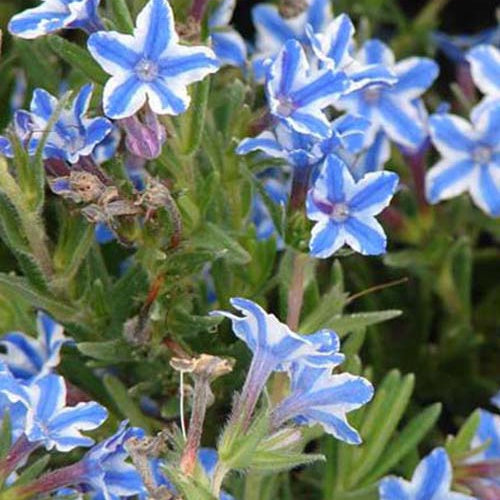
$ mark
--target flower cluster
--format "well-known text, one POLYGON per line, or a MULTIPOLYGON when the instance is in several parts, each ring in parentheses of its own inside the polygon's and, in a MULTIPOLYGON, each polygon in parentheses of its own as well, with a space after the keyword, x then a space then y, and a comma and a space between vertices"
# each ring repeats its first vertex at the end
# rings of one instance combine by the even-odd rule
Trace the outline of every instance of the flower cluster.
MULTIPOLYGON (((91 447, 96 441, 81 432, 97 429, 108 417, 108 411, 97 402, 81 402, 74 406, 67 406, 68 385, 64 378, 52 372, 59 364, 61 347, 73 341, 64 335, 62 327, 46 314, 42 312, 37 315, 38 339, 34 339, 21 332, 6 333, 0 340, 0 344, 7 350, 0 357, 0 415, 8 414, 11 422, 12 445, 8 455, 0 461, 0 474, 2 478, 10 477, 17 469, 22 467, 33 452, 41 448, 66 453, 80 447, 91 447)), ((141 477, 132 465, 127 463, 128 454, 123 445, 130 437, 144 435, 140 429, 130 428, 123 422, 116 434, 91 448, 80 461, 42 476, 34 482, 26 485, 17 485, 14 477, 11 482, 12 491, 24 498, 37 494, 50 492, 68 485, 73 485, 107 498, 129 497, 144 491, 141 477)))
POLYGON ((244 315, 239 316, 223 311, 216 311, 211 314, 226 316, 231 320, 234 333, 244 341, 253 354, 252 360, 245 383, 233 412, 245 420, 251 417, 258 399, 271 373, 278 371, 286 372, 290 378, 291 386, 290 394, 281 401, 271 411, 271 426, 275 431, 290 420, 309 425, 320 424, 325 431, 344 441, 357 444, 361 442, 360 435, 347 423, 346 413, 365 405, 373 397, 373 388, 369 381, 361 377, 348 374, 332 374, 333 369, 343 362, 344 356, 339 352, 340 344, 337 334, 330 330, 321 330, 308 336, 297 334, 271 314, 266 313, 259 305, 247 299, 233 298, 230 303, 244 315))

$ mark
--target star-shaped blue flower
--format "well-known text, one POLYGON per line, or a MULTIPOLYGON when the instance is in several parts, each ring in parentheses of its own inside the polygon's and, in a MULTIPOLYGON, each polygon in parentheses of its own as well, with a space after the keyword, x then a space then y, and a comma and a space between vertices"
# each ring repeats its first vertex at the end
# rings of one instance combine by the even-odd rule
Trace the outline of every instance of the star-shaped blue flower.
POLYGON ((490 216, 500 216, 500 98, 481 103, 471 111, 471 124, 459 116, 448 114, 441 114, 433 115, 430 119, 430 130, 432 142, 441 154, 443 158, 428 171, 426 178, 426 195, 429 202, 434 203, 457 196, 462 193, 469 192, 475 204, 490 216))
POLYGON ((480 89, 482 93, 489 97, 496 98, 500 98, 500 49, 492 45, 479 45, 467 53, 466 58, 470 64, 472 76, 475 84, 480 89))
POLYGON ((321 167, 319 174, 308 194, 306 202, 307 217, 317 223, 313 228, 309 246, 312 256, 323 258, 329 257, 345 244, 349 245, 352 249, 365 255, 377 255, 385 252, 386 244, 386 237, 383 229, 375 218, 390 202, 398 184, 398 176, 394 173, 385 171, 366 174, 360 181, 355 182, 346 164, 334 155, 329 155, 321 167))
POLYGON ((390 48, 379 40, 368 40, 363 46, 356 56, 356 60, 363 65, 383 65, 394 73, 397 80, 392 86, 382 85, 377 83, 366 86, 361 89, 342 96, 336 106, 353 114, 363 116, 371 121, 376 126, 382 128, 389 138, 397 143, 410 148, 416 148, 426 139, 426 130, 418 111, 412 102, 421 96, 432 84, 438 74, 438 67, 435 62, 430 59, 417 57, 408 58, 396 63, 393 53, 390 48))
POLYGON ((437 31, 431 35, 438 48, 446 55, 446 57, 455 63, 462 64, 467 62, 466 57, 466 53, 473 48, 479 45, 489 44, 498 46, 500 43, 500 25, 494 27, 488 28, 478 33, 470 35, 461 34, 459 35, 449 35, 443 32, 437 31))
POLYGON ((211 15, 208 21, 213 49, 221 65, 230 65, 244 68, 246 64, 247 54, 247 47, 243 38, 235 29, 230 26, 230 22, 235 8, 236 0, 223 0, 217 7, 211 15))
POLYGON ((102 24, 98 16, 98 6, 101 0, 42 0, 42 4, 34 8, 26 10, 14 16, 9 23, 8 28, 11 34, 23 38, 32 39, 63 29, 69 29, 80 28, 90 33, 102 28, 102 24))
POLYGON ((289 40, 267 69, 266 82, 266 93, 271 114, 299 133, 312 135, 321 138, 327 138, 330 134, 330 124, 323 110, 337 101, 342 92, 346 89, 347 81, 344 72, 336 72, 328 68, 316 70, 310 67, 302 45, 295 40, 289 40))
POLYGON ((452 467, 448 456, 444 448, 437 448, 424 458, 417 467, 410 482, 401 478, 391 476, 383 479, 379 485, 380 500, 475 500, 471 496, 456 492, 451 491, 452 477, 452 467))
POLYGON ((107 417, 107 410, 96 402, 80 403, 73 407, 66 407, 66 385, 64 379, 58 375, 49 374, 32 382, 27 389, 29 396, 29 405, 27 409, 25 429, 26 436, 29 441, 45 447, 48 451, 54 449, 63 452, 67 452, 79 446, 90 446, 94 443, 93 439, 81 434, 81 431, 93 430, 101 425, 107 417))
POLYGON ((147 102, 154 113, 177 115, 186 111, 191 101, 186 87, 191 83, 201 80, 210 73, 214 73, 219 67, 216 56, 210 48, 199 46, 187 46, 178 44, 178 36, 175 30, 173 12, 167 0, 150 0, 139 14, 133 35, 101 31, 90 36, 88 42, 89 51, 106 72, 112 76, 105 85, 103 99, 105 115, 115 119, 126 118, 136 113, 147 102))
MULTIPOLYGON (((93 85, 84 85, 69 107, 63 109, 48 135, 43 152, 44 159, 55 158, 75 164, 81 156, 87 156, 91 154, 96 146, 103 141, 113 128, 111 122, 104 117, 92 118, 86 118, 88 111, 93 90, 93 85)), ((35 89, 30 108, 30 113, 18 111, 15 116, 15 130, 20 141, 24 143, 30 155, 34 155, 47 127, 59 104, 58 100, 44 89, 35 89)), ((7 156, 12 156, 13 151, 9 139, 0 137, 0 152, 7 156)))
POLYGON ((349 84, 346 92, 356 91, 369 85, 391 86, 397 79, 389 66, 381 63, 361 62, 356 60, 352 55, 355 44, 354 40, 355 28, 350 18, 345 14, 340 14, 321 32, 315 34, 309 25, 307 33, 314 55, 318 58, 319 66, 344 71, 348 78, 349 84))
POLYGON ((137 470, 132 464, 127 462, 129 454, 125 447, 126 442, 133 437, 143 438, 144 432, 141 428, 127 427, 127 421, 123 421, 116 433, 93 447, 85 455, 83 459, 84 471, 80 479, 83 484, 88 485, 99 495, 106 499, 117 499, 141 494, 146 495, 146 490, 141 477, 137 470))
POLYGON ((4 348, 6 352, 0 354, 0 360, 6 364, 14 376, 19 379, 28 380, 48 374, 53 368, 59 364, 60 358, 60 350, 64 344, 73 340, 63 335, 63 327, 55 322, 52 318, 43 312, 39 312, 37 318, 38 339, 34 339, 21 332, 9 332, 0 338, 0 345, 4 348))
POLYGON ((321 32, 328 24, 332 18, 331 5, 330 0, 307 0, 307 10, 294 17, 286 18, 281 16, 276 6, 262 3, 255 6, 252 11, 252 17, 256 30, 255 50, 252 60, 255 77, 257 81, 263 81, 265 74, 264 60, 274 59, 287 41, 292 39, 297 40, 305 44, 309 43, 306 33, 306 26, 310 25, 313 32, 321 32))
POLYGON ((221 315, 231 319, 233 330, 237 337, 244 341, 253 353, 251 365, 240 398, 244 405, 248 402, 252 409, 268 378, 273 371, 284 371, 288 369, 290 364, 300 359, 306 365, 316 367, 330 366, 332 362, 332 356, 336 357, 336 346, 331 344, 326 336, 322 332, 321 337, 325 342, 321 345, 306 336, 302 336, 294 332, 285 324, 280 322, 276 316, 268 313, 256 303, 244 298, 232 298, 230 301, 232 306, 241 312, 244 316, 238 316, 225 311, 213 311, 210 315, 221 315))
POLYGON ((330 123, 330 134, 325 140, 297 132, 283 123, 279 123, 273 130, 266 130, 254 138, 244 138, 236 149, 237 154, 244 155, 255 151, 259 151, 268 156, 285 160, 287 164, 295 168, 304 168, 316 165, 322 161, 329 154, 336 154, 341 156, 358 153, 363 146, 365 133, 370 128, 370 122, 364 118, 351 115, 343 115, 330 123))
POLYGON ((290 394, 272 411, 272 424, 276 428, 290 419, 295 419, 298 423, 310 425, 320 424, 326 432, 341 440, 351 444, 361 444, 361 439, 357 431, 347 422, 346 414, 364 405, 373 397, 374 389, 370 382, 364 378, 344 373, 337 375, 331 373, 333 366, 321 369, 315 369, 300 362, 292 364, 290 394))

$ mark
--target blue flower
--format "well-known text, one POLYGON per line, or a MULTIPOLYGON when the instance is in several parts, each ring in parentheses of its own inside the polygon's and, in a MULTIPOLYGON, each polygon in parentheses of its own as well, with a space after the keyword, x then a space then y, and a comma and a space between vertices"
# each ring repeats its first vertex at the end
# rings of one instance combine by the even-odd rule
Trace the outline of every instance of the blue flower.
POLYGON ((244 67, 246 63, 247 53, 246 43, 240 34, 229 25, 235 8, 236 0, 223 0, 216 8, 210 17, 208 21, 213 49, 221 65, 228 65, 244 67))
POLYGON ((373 387, 369 381, 363 378, 344 373, 337 375, 332 375, 331 371, 333 366, 321 369, 314 369, 299 362, 293 364, 290 371, 291 381, 290 395, 283 400, 273 411, 272 416, 273 427, 277 428, 287 421, 293 418, 300 424, 314 425, 319 423, 326 432, 341 440, 351 444, 361 444, 361 438, 355 429, 348 424, 346 417, 347 413, 361 407, 371 400, 374 392, 373 387))
POLYGON ((380 500, 475 500, 471 496, 460 493, 450 491, 452 483, 452 469, 450 461, 446 451, 442 448, 437 448, 423 459, 417 467, 410 482, 400 478, 391 476, 383 479, 379 485, 380 500))
POLYGON ((457 196, 462 193, 469 192, 475 204, 486 213, 492 216, 500 216, 500 99, 494 100, 481 104, 471 111, 471 124, 462 118, 452 114, 441 114, 433 115, 430 119, 430 131, 432 141, 442 156, 441 160, 428 171, 426 178, 426 195, 429 202, 434 203, 457 196))
MULTIPOLYGON (((43 152, 43 157, 63 160, 73 164, 77 162, 81 156, 89 156, 95 148, 112 130, 112 124, 105 118, 101 117, 89 119, 85 117, 88 111, 93 90, 93 86, 89 84, 82 87, 69 108, 63 109, 48 135, 43 152)), ((30 108, 30 113, 18 111, 15 116, 15 130, 19 140, 26 144, 29 155, 34 155, 40 142, 59 103, 56 98, 43 89, 35 89, 30 108)), ((0 137, 0 152, 7 156, 12 156, 12 146, 8 140, 0 137)))
POLYGON ((481 45, 474 48, 467 54, 466 59, 470 63, 472 76, 475 84, 487 97, 500 98, 500 49, 492 45, 481 45))
POLYGON ((12 441, 15 441, 24 431, 27 408, 29 405, 29 394, 26 388, 21 381, 15 378, 5 363, 0 360, 0 419, 3 419, 4 415, 8 412, 10 417, 11 427, 12 441))
POLYGON ((320 70, 311 70, 304 51, 300 43, 295 40, 289 40, 284 46, 267 70, 266 81, 266 93, 271 114, 298 132, 321 138, 327 138, 330 134, 330 124, 323 110, 337 101, 340 95, 346 89, 347 81, 343 72, 335 72, 327 68, 320 70))
MULTIPOLYGON (((253 199, 251 217, 257 231, 257 240, 266 240, 274 236, 277 238, 277 245, 278 249, 283 249, 284 243, 277 231, 268 209, 260 195, 255 195, 253 199)), ((283 205, 287 203, 288 197, 288 188, 286 184, 275 178, 267 178, 262 181, 263 186, 271 201, 279 205, 283 205)))
POLYGON ((471 462, 482 460, 500 459, 500 415, 499 415, 480 409, 480 423, 471 444, 474 449, 485 445, 489 440, 489 445, 480 454, 476 454, 472 457, 471 462))
POLYGON ((239 310, 244 315, 241 317, 225 311, 212 311, 210 315, 221 315, 231 319, 233 331, 237 337, 244 341, 253 353, 252 361, 235 412, 244 414, 249 417, 268 378, 273 371, 284 371, 288 369, 290 364, 300 359, 306 365, 316 367, 330 366, 332 362, 332 356, 336 356, 336 346, 330 343, 322 332, 321 337, 325 340, 325 344, 320 346, 316 342, 309 340, 309 336, 302 336, 294 332, 285 324, 281 323, 275 315, 266 313, 259 305, 247 299, 241 298, 232 298, 230 301, 233 307, 239 310))
POLYGON ((366 147, 363 148, 360 154, 348 161, 349 168, 355 180, 361 179, 365 174, 381 170, 391 156, 390 143, 386 133, 381 128, 372 127, 365 137, 365 141, 366 147))
POLYGON ((306 35, 306 26, 310 25, 313 32, 321 32, 328 24, 332 18, 331 5, 330 0, 308 0, 306 11, 294 17, 286 18, 281 16, 276 6, 263 3, 255 6, 252 11, 252 17, 256 30, 255 52, 252 58, 254 73, 257 81, 263 81, 265 74, 264 61, 274 58, 288 40, 293 39, 308 44, 308 39, 306 35))
POLYGON ((88 485, 105 499, 117 499, 146 493, 144 485, 140 475, 134 466, 126 461, 129 455, 125 447, 127 440, 133 437, 144 437, 144 430, 137 428, 129 428, 124 420, 115 434, 91 448, 85 455, 83 459, 84 471, 80 479, 82 483, 88 485))
POLYGON ((389 203, 398 185, 398 175, 385 171, 366 174, 359 182, 355 182, 346 164, 331 154, 326 159, 320 170, 320 172, 308 194, 306 202, 307 217, 317 223, 313 228, 309 246, 312 256, 324 258, 332 255, 345 244, 349 245, 352 249, 365 255, 377 255, 385 252, 386 244, 386 237, 382 228, 375 218, 389 203))
POLYGON ((88 42, 89 51, 106 72, 112 76, 105 85, 103 97, 104 109, 107 116, 117 119, 132 116, 147 102, 154 113, 177 115, 187 110, 190 100, 186 86, 201 79, 217 70, 219 65, 213 51, 207 47, 197 46, 186 46, 178 44, 178 36, 175 30, 173 12, 167 0, 150 0, 139 14, 133 36, 112 32, 99 32, 90 36, 88 42))
POLYGON ((370 127, 370 122, 364 118, 351 115, 344 115, 330 122, 330 132, 328 137, 321 139, 310 135, 297 132, 283 123, 279 123, 272 131, 266 130, 254 138, 244 138, 236 149, 237 154, 243 155, 255 151, 259 151, 270 157, 282 159, 288 164, 295 168, 304 168, 314 166, 323 161, 326 156, 333 153, 341 157, 348 156, 352 154, 359 153, 363 146, 365 138, 365 134, 370 127))
POLYGON ((97 10, 100 0, 42 0, 42 4, 35 8, 29 9, 14 16, 9 23, 8 28, 11 34, 28 39, 33 39, 59 30, 64 28, 69 29, 79 28, 88 32, 92 32, 103 27, 99 19, 97 10))
POLYGON ((320 67, 327 67, 337 71, 344 71, 348 78, 349 83, 346 93, 357 90, 370 85, 392 85, 397 79, 391 69, 382 63, 360 62, 352 57, 352 50, 354 46, 354 38, 355 28, 348 15, 341 14, 332 21, 325 30, 319 33, 315 33, 310 29, 306 31, 314 54, 318 59, 320 67))
MULTIPOLYGON (((212 448, 200 448, 198 452, 198 459, 206 475, 212 480, 218 460, 218 454, 216 450, 212 448)), ((222 490, 219 496, 219 500, 234 500, 233 496, 223 491, 222 490)))
MULTIPOLYGON (((30 113, 24 110, 19 110, 14 113, 12 128, 14 133, 22 145, 25 145, 32 135, 32 119, 30 113)), ((0 154, 6 157, 10 158, 14 157, 14 148, 9 138, 0 135, 0 154)))
POLYGON ((399 144, 412 148, 417 148, 426 137, 425 125, 420 118, 417 108, 413 105, 413 101, 419 98, 432 84, 438 74, 438 67, 435 62, 430 59, 416 57, 408 58, 396 63, 391 49, 379 40, 369 40, 363 46, 356 56, 356 60, 363 65, 384 65, 393 72, 397 79, 393 86, 382 85, 376 83, 342 96, 336 106, 353 114, 363 116, 371 121, 375 125, 383 129, 391 140, 399 144))
POLYGON ((466 52, 477 45, 490 44, 500 46, 500 24, 499 26, 488 28, 476 34, 470 35, 449 35, 443 32, 437 31, 431 35, 439 50, 441 50, 449 59, 455 63, 461 64, 466 63, 466 52))
POLYGON ((60 358, 60 350, 64 344, 73 340, 63 335, 63 327, 55 322, 52 318, 43 312, 39 312, 37 318, 38 339, 34 339, 21 332, 10 332, 0 338, 0 345, 7 351, 4 353, 0 353, 0 359, 7 365, 11 372, 16 378, 28 380, 36 376, 40 377, 50 372, 53 368, 59 364, 60 358))
POLYGON ((90 438, 82 435, 81 431, 92 430, 100 426, 107 417, 107 410, 96 402, 80 403, 73 407, 66 407, 66 387, 64 379, 60 376, 49 374, 32 382, 27 389, 29 396, 29 404, 26 416, 25 433, 28 440, 43 446, 48 450, 56 449, 62 452, 67 452, 79 446, 90 446, 95 442, 90 438))

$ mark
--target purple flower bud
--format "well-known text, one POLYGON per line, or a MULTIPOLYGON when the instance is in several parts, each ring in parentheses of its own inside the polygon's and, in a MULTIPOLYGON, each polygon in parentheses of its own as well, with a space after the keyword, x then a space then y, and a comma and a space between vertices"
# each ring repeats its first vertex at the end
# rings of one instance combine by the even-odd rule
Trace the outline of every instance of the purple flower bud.
POLYGON ((160 123, 156 114, 147 108, 143 115, 143 120, 141 121, 137 114, 120 120, 120 122, 126 134, 126 138, 125 143, 128 150, 134 155, 148 160, 157 158, 161 153, 162 147, 166 139, 166 134, 165 129, 160 123))

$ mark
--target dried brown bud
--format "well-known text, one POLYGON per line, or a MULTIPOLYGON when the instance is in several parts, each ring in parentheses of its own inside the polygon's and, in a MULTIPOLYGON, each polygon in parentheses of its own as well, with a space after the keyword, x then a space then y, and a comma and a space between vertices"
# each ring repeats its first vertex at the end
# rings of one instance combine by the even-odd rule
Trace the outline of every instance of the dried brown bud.
POLYGON ((281 16, 286 19, 290 19, 294 18, 298 16, 307 10, 308 4, 306 0, 281 0, 278 6, 278 10, 281 16))
POLYGON ((173 358, 170 360, 170 364, 175 370, 184 372, 210 380, 213 380, 232 371, 234 364, 234 360, 223 359, 216 356, 205 354, 201 354, 200 356, 191 358, 173 358))

